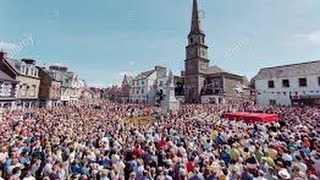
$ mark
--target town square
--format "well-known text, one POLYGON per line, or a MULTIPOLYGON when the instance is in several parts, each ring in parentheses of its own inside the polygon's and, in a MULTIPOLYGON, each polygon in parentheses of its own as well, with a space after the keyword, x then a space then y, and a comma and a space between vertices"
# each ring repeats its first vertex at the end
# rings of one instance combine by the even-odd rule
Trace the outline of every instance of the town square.
POLYGON ((292 43, 277 45, 276 41, 293 31, 319 22, 311 18, 315 14, 319 14, 320 3, 312 0, 301 2, 284 1, 238 2, 231 0, 221 2, 204 0, 169 1, 141 0, 124 3, 113 0, 106 2, 83 2, 71 3, 58 0, 57 2, 24 2, 25 8, 15 2, 5 2, 0 18, 9 30, 0 30, 0 180, 90 180, 301 180, 320 180, 320 31, 291 35, 292 43), (247 34, 223 50, 221 43, 242 30, 247 34), (6 38, 20 36, 13 30, 21 24, 26 28, 18 32, 32 33, 14 43, 6 38), (165 61, 148 59, 148 55, 166 57, 165 52, 173 59, 177 53, 181 59, 165 61), (172 39, 181 35, 184 39, 184 45, 172 39), (173 26, 170 32, 160 29, 167 24, 173 26), (297 61, 279 60, 283 57, 296 57, 297 61), (130 5, 126 15, 117 12, 130 5), (110 26, 104 27, 104 18, 110 18, 110 26), (137 50, 142 55, 136 58, 131 57, 137 50), (224 37, 213 37, 223 31, 224 37), (161 37, 168 32, 170 39, 161 37), (268 29, 259 28, 269 23, 268 29), (287 16, 281 8, 292 14, 287 16), (126 59, 123 63, 116 57, 126 59), (64 4, 63 8, 52 8, 64 4), (269 8, 275 11, 266 13, 269 8), (259 24, 263 18, 265 24, 259 24), (140 31, 133 33, 136 27, 140 31), (34 20, 26 22, 21 19, 34 20), (216 24, 225 25, 219 28, 216 24), (216 38, 218 43, 212 43, 216 38))

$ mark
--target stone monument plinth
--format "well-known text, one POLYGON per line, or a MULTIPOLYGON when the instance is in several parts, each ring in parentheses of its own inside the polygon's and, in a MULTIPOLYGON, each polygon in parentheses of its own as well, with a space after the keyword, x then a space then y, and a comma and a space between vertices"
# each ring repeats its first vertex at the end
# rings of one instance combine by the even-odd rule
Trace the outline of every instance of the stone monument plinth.
POLYGON ((166 85, 165 94, 164 98, 161 103, 161 108, 162 114, 167 114, 171 111, 178 110, 180 107, 180 102, 176 99, 175 94, 175 87, 174 85, 172 72, 170 71, 166 85))

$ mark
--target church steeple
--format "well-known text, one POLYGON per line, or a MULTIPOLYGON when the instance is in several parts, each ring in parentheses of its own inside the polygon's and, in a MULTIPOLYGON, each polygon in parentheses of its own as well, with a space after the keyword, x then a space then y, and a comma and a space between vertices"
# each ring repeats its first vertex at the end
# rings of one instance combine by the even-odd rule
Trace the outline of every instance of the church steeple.
POLYGON ((193 0, 193 4, 192 19, 191 26, 190 35, 193 34, 203 33, 203 31, 201 29, 200 20, 199 13, 198 4, 197 0, 193 0))
POLYGON ((185 88, 186 86, 185 95, 185 102, 190 103, 200 102, 199 100, 206 76, 208 73, 209 65, 209 61, 207 53, 208 51, 208 47, 205 43, 205 35, 202 30, 200 24, 200 19, 199 15, 198 2, 197 0, 193 0, 192 17, 191 28, 190 32, 188 36, 188 44, 186 47, 185 73, 185 88))

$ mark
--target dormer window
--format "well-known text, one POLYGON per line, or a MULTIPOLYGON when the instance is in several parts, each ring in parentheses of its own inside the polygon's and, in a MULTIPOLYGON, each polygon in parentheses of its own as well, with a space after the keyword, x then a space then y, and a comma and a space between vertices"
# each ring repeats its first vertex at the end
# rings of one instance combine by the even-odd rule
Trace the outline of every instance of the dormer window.
POLYGON ((26 67, 23 65, 22 64, 20 70, 22 74, 26 74, 26 67))

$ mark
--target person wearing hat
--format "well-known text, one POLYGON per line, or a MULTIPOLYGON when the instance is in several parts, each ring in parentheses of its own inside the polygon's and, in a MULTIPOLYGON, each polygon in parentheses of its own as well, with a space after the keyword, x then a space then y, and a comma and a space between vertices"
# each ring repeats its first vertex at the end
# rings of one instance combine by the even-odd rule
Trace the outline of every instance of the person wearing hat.
POLYGON ((291 176, 287 169, 282 169, 278 172, 278 176, 280 180, 286 180, 291 179, 291 176))

